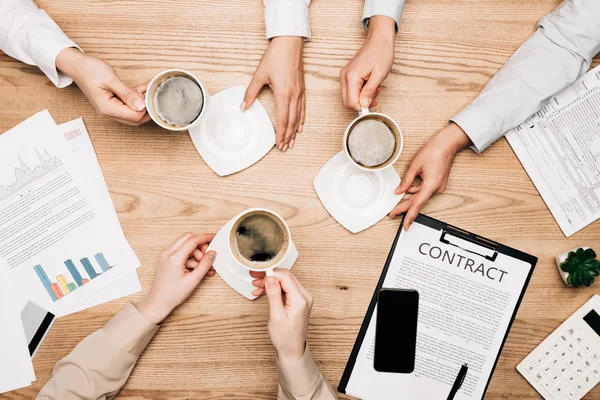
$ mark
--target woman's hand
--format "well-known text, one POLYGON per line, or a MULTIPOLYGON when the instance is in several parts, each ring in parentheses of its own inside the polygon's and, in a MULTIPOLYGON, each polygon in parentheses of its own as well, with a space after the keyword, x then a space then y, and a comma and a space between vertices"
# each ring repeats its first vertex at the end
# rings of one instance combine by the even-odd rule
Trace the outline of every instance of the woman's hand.
POLYGON ((161 255, 156 275, 151 290, 137 305, 138 310, 152 323, 158 324, 166 318, 174 309, 185 301, 190 296, 206 275, 211 276, 215 274, 212 264, 216 254, 214 251, 206 252, 208 245, 215 235, 211 234, 205 235, 197 235, 186 233, 161 255))
POLYGON ((125 124, 136 126, 143 124, 151 119, 145 108, 145 101, 141 87, 135 88, 130 88, 121 81, 112 67, 107 63, 101 60, 83 53, 75 48, 66 48, 59 53, 56 60, 56 66, 62 73, 74 80, 79 87, 99 114, 125 124))

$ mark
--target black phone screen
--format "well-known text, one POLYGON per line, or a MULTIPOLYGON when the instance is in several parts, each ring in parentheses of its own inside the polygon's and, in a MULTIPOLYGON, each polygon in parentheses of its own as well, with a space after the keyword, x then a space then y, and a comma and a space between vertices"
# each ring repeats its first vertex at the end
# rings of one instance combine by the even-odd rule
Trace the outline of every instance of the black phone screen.
POLYGON ((419 294, 416 290, 393 289, 381 289, 378 294, 375 342, 374 365, 375 370, 381 372, 412 373, 414 369, 416 345, 419 294))

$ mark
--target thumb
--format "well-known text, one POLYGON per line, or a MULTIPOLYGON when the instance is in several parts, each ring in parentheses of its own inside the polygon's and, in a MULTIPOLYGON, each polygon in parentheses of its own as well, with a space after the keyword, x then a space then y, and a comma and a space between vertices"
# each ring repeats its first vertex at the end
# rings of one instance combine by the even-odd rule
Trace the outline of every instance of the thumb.
POLYGON ((265 82, 262 78, 258 78, 256 73, 251 82, 247 88, 245 93, 244 98, 240 106, 240 110, 244 111, 252 105, 256 99, 262 88, 265 84, 265 82))
POLYGON ((397 194, 405 193, 411 186, 414 181, 420 170, 420 169, 411 162, 409 166, 402 179, 402 181, 398 188, 394 191, 397 194))
POLYGON ((190 276, 199 284, 210 269, 212 265, 216 255, 216 251, 209 251, 202 257, 197 267, 191 272, 190 271, 190 276))
POLYGON ((385 76, 373 70, 368 80, 363 87, 360 93, 360 103, 362 107, 368 108, 371 104, 372 100, 376 97, 378 89, 385 78, 385 76))
POLYGON ((282 290, 281 286, 277 278, 273 276, 265 276, 265 288, 269 303, 270 313, 271 319, 276 320, 280 320, 286 317, 286 313, 284 307, 283 301, 282 290))
POLYGON ((122 82, 119 78, 115 76, 115 77, 108 86, 109 89, 130 108, 135 111, 139 112, 144 110, 145 106, 144 100, 141 94, 137 91, 129 87, 122 82))

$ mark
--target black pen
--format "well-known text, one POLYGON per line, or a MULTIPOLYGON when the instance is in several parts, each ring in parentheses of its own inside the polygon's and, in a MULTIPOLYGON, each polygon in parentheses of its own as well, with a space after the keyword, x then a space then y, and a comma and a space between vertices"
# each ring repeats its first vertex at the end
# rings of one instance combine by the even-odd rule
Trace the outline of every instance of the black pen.
POLYGON ((453 400, 456 394, 462 385, 467 373, 468 369, 468 365, 466 363, 462 365, 448 396, 447 400, 453 400))

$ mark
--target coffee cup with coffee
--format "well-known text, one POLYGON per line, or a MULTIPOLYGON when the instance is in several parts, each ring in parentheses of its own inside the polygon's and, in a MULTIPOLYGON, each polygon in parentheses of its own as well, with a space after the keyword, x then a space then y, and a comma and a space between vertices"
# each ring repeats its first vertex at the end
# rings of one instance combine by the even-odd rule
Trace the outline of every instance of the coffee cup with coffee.
POLYGON ((361 170, 370 171, 378 171, 391 167, 398 159, 402 151, 403 143, 403 138, 401 130, 394 120, 385 114, 377 113, 371 113, 367 108, 363 108, 358 117, 350 123, 345 132, 343 142, 343 148, 346 155, 351 162, 361 170))
POLYGON ((229 248, 236 263, 249 271, 264 272, 268 275, 273 275, 273 269, 279 266, 286 258, 290 250, 291 236, 289 228, 284 219, 276 213, 267 209, 256 208, 245 211, 235 219, 229 234, 229 248))
POLYGON ((171 69, 162 72, 152 79, 148 87, 145 98, 146 106, 149 114, 154 122, 163 128, 174 131, 182 131, 187 130, 197 125, 202 116, 208 108, 209 96, 207 91, 201 81, 190 72, 179 69, 171 69))

